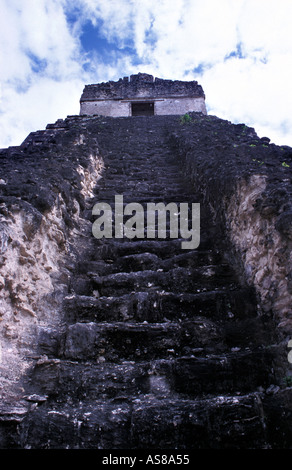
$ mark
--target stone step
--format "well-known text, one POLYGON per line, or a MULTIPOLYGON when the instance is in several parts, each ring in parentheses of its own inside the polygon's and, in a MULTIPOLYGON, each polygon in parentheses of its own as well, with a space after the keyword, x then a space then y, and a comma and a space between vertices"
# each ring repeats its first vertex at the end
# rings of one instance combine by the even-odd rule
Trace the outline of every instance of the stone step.
POLYGON ((131 431, 134 448, 157 449, 214 449, 249 448, 252 441, 255 448, 264 448, 266 444, 264 423, 262 416, 262 406, 259 395, 255 393, 242 396, 219 396, 215 398, 193 400, 183 400, 179 398, 160 400, 154 400, 150 399, 137 401, 131 416, 131 431))
POLYGON ((150 263, 152 269, 162 269, 166 271, 176 267, 182 267, 189 268, 214 264, 222 261, 218 252, 207 250, 192 250, 185 253, 176 254, 170 258, 166 259, 161 259, 155 254, 146 252, 139 254, 126 255, 125 257, 118 258, 115 264, 120 271, 139 271, 141 266, 147 267, 150 263))
POLYGON ((264 391, 276 382, 273 373, 273 359, 274 355, 271 347, 252 350, 242 350, 219 355, 200 356, 200 352, 195 356, 188 356, 172 359, 136 362, 123 362, 119 364, 104 362, 97 364, 89 361, 81 362, 52 359, 41 359, 35 366, 30 376, 31 384, 38 384, 32 388, 35 396, 60 402, 84 400, 111 399, 118 398, 131 403, 134 396, 150 394, 163 397, 178 396, 196 398, 200 396, 215 396, 219 394, 238 393, 243 394, 259 390, 264 391), (249 380, 245 380, 248 374, 249 380))
POLYGON ((25 420, 27 416, 29 409, 29 403, 24 400, 20 400, 18 397, 8 401, 4 400, 2 395, 1 397, 0 414, 0 449, 11 450, 18 449, 22 447, 22 440, 20 434, 20 428, 22 424, 25 420))
MULTIPOLYGON (((185 175, 177 166, 174 162, 164 161, 156 155, 153 159, 149 159, 149 157, 146 153, 139 158, 135 157, 133 160, 127 156, 119 159, 108 158, 104 158, 105 168, 102 174, 103 180, 106 180, 107 173, 117 178, 121 175, 126 176, 131 180, 140 177, 140 182, 152 176, 153 181, 161 179, 165 181, 168 175, 171 181, 172 180, 179 182, 186 181, 185 175)), ((187 185, 191 186, 190 180, 187 185)))
MULTIPOLYGON (((152 203, 159 204, 157 203, 163 204, 162 208, 166 207, 170 203, 174 202, 177 206, 176 209, 180 210, 180 204, 184 203, 188 203, 188 211, 191 215, 192 207, 191 203, 201 204, 201 216, 208 216, 211 223, 211 220, 209 214, 202 205, 200 200, 193 195, 183 192, 176 193, 171 191, 168 193, 162 190, 153 192, 145 190, 144 192, 140 191, 136 192, 132 190, 121 191, 118 184, 117 187, 119 190, 104 190, 99 194, 90 200, 90 206, 92 207, 98 203, 105 202, 110 205, 113 213, 115 212, 115 205, 116 203, 115 196, 123 196, 123 201, 119 208, 119 212, 123 207, 123 215, 125 210, 125 206, 131 203, 138 203, 142 205, 145 215, 149 208, 146 204, 152 203)), ((150 209, 153 210, 153 209, 150 205, 150 209)), ((154 209, 159 210, 156 207, 154 209)))
POLYGON ((81 402, 76 406, 60 404, 44 404, 33 409, 25 421, 20 424, 18 431, 22 439, 22 446, 26 448, 43 449, 145 449, 211 449, 250 448, 252 442, 254 448, 265 448, 267 443, 261 398, 259 394, 255 393, 241 396, 220 396, 216 398, 211 398, 192 400, 177 398, 162 399, 150 397, 142 399, 137 398, 131 405, 121 402, 81 402))
POLYGON ((95 272, 100 275, 104 275, 121 272, 129 272, 140 271, 149 269, 154 270, 161 269, 167 271, 176 267, 184 267, 189 268, 214 264, 221 261, 219 253, 209 250, 203 251, 193 250, 188 252, 175 255, 167 259, 161 259, 157 254, 144 251, 146 252, 132 254, 119 257, 113 262, 106 262, 105 260, 95 261, 84 261, 79 263, 77 267, 77 271, 82 274, 85 274, 95 272))
POLYGON ((99 198, 107 197, 113 194, 124 194, 131 198, 133 202, 140 196, 144 197, 144 193, 149 192, 148 200, 152 197, 158 197, 160 194, 160 201, 164 203, 164 196, 171 199, 171 195, 181 195, 183 203, 183 198, 191 199, 195 202, 197 198, 192 191, 186 191, 186 188, 180 183, 172 183, 171 179, 164 183, 153 181, 153 182, 133 180, 129 178, 127 181, 121 181, 118 177, 114 180, 113 178, 110 182, 105 182, 102 186, 98 186, 96 189, 97 194, 99 194, 99 198))
POLYGON ((191 183, 186 181, 182 173, 178 172, 175 168, 171 171, 167 169, 163 172, 161 169, 160 171, 154 166, 149 164, 149 166, 143 165, 145 166, 131 167, 130 165, 126 165, 127 173, 123 172, 125 165, 117 165, 113 168, 107 168, 102 174, 102 178, 99 182, 98 186, 102 188, 107 185, 110 186, 117 182, 125 184, 130 183, 141 183, 146 182, 152 185, 159 184, 163 187, 170 187, 172 184, 183 187, 183 183, 187 184, 190 188, 192 187, 191 183))
POLYGON ((109 239, 113 243, 123 243, 129 241, 133 242, 141 240, 154 240, 158 242, 178 240, 180 244, 179 248, 183 253, 191 249, 195 250, 199 249, 202 250, 212 249, 214 247, 213 240, 216 235, 216 226, 210 225, 208 234, 202 230, 195 224, 192 229, 190 218, 190 214, 187 227, 183 219, 183 226, 180 226, 180 222, 171 226, 170 221, 166 220, 165 226, 159 227, 159 223, 156 218, 155 224, 148 224, 146 215, 144 213, 144 222, 142 225, 142 215, 141 218, 141 225, 136 231, 136 219, 130 220, 133 216, 124 216, 123 225, 118 221, 117 227, 118 229, 118 235, 116 236, 115 214, 112 213, 112 220, 108 219, 108 231, 104 237, 103 233, 104 227, 102 218, 93 228, 93 223, 99 218, 91 214, 92 210, 88 210, 88 215, 91 220, 93 232, 90 230, 90 237, 94 233, 95 238, 103 243, 107 244, 109 239), (187 236, 183 239, 184 231, 187 228, 188 230, 187 236), (184 242, 190 242, 186 246, 184 242))
POLYGON ((174 181, 170 176, 164 180, 160 180, 150 175, 149 179, 136 177, 131 176, 127 175, 127 179, 122 179, 120 175, 116 175, 116 177, 109 180, 104 181, 103 184, 98 184, 97 190, 101 197, 103 193, 107 191, 112 190, 116 193, 122 194, 126 191, 132 190, 134 191, 133 198, 141 191, 146 190, 153 193, 161 192, 161 199, 165 193, 169 193, 174 192, 185 194, 189 197, 192 191, 186 193, 186 189, 181 181, 174 181))
MULTIPOLYGON (((37 395, 53 398, 58 401, 67 401, 71 399, 75 401, 89 399, 93 400, 107 398, 126 397, 130 398, 135 395, 150 393, 149 381, 152 365, 148 362, 135 363, 126 361, 120 364, 104 362, 99 363, 89 362, 78 362, 56 359, 41 359, 36 364, 31 374, 30 379, 32 384, 37 384, 37 395)), ((32 387, 33 392, 36 392, 35 386, 32 387)))
POLYGON ((146 252, 155 254, 163 259, 170 258, 170 257, 188 252, 212 250, 213 247, 211 248, 200 241, 200 245, 199 250, 182 250, 181 245, 183 239, 158 240, 158 239, 126 239, 127 238, 119 239, 114 238, 112 239, 108 239, 96 240, 94 248, 93 256, 95 260, 103 259, 112 261, 120 257, 132 254, 140 254, 146 252))
POLYGON ((149 146, 147 142, 137 141, 133 135, 126 139, 118 136, 119 141, 112 144, 110 149, 105 147, 107 147, 106 143, 102 143, 99 139, 100 144, 99 147, 104 157, 110 161, 116 161, 123 160, 127 159, 133 163, 137 162, 142 161, 147 165, 147 157, 149 161, 154 161, 156 157, 158 164, 162 161, 168 162, 166 161, 171 158, 168 147, 162 144, 160 148, 158 145, 149 146))
MULTIPOLYGON (((99 191, 97 199, 92 203, 94 204, 100 202, 107 202, 113 209, 115 202, 115 195, 123 195, 124 200, 123 203, 123 209, 127 203, 139 203, 143 205, 144 211, 146 211, 147 203, 162 203, 166 205, 171 202, 175 202, 176 204, 187 203, 201 203, 193 194, 185 193, 185 189, 179 191, 164 189, 157 189, 153 190, 145 187, 144 193, 140 190, 142 189, 128 188, 123 187, 118 183, 109 189, 107 188, 99 191)), ((191 211, 191 204, 189 208, 191 211)))
POLYGON ((101 276, 92 273, 91 278, 93 290, 98 290, 101 296, 122 295, 132 291, 143 290, 159 290, 163 289, 174 292, 193 292, 200 289, 214 290, 215 287, 221 287, 230 288, 235 286, 234 279, 234 274, 228 265, 211 265, 191 269, 187 268, 178 267, 165 272, 148 270, 132 272, 124 272, 101 276))
POLYGON ((163 365, 156 372, 168 377, 172 380, 171 387, 173 391, 192 396, 196 396, 202 394, 209 394, 213 395, 233 393, 245 393, 259 389, 263 391, 276 382, 274 375, 274 368, 273 360, 275 351, 269 346, 267 349, 262 347, 256 350, 241 350, 223 355, 210 355, 207 357, 185 357, 177 358, 174 362, 173 367, 169 371, 169 365, 163 365))
POLYGON ((164 291, 137 291, 118 296, 113 295, 109 297, 105 296, 98 297, 98 292, 93 296, 88 296, 72 294, 65 298, 64 307, 67 313, 66 315, 67 321, 136 321, 140 322, 145 321, 151 323, 192 319, 199 315, 222 322, 238 323, 239 321, 249 319, 252 325, 253 319, 257 318, 257 310, 254 303, 255 295, 252 289, 246 288, 239 288, 232 290, 222 289, 207 291, 203 288, 200 292, 192 293, 176 293, 164 291), (241 302, 243 297, 246 302, 241 302))
POLYGON ((122 169, 127 169, 130 175, 140 174, 142 178, 151 174, 160 176, 164 176, 168 174, 172 176, 184 175, 183 169, 178 167, 177 163, 171 155, 166 158, 162 158, 157 152, 152 157, 148 154, 137 156, 138 155, 131 156, 128 154, 118 154, 116 159, 111 155, 104 154, 104 160, 106 164, 103 174, 107 174, 107 172, 117 174, 122 169))
POLYGON ((183 181, 191 187, 193 186, 190 183, 183 180, 180 172, 176 168, 171 171, 168 169, 164 171, 158 171, 156 168, 150 167, 145 171, 140 168, 132 169, 126 173, 119 171, 122 169, 117 167, 111 168, 107 167, 103 174, 98 186, 101 187, 108 182, 116 181, 116 180, 128 182, 129 180, 139 182, 150 182, 154 184, 159 184, 162 186, 166 185, 170 185, 170 181, 177 184, 181 184, 181 186, 183 181))
MULTIPOLYGON (((162 163, 167 163, 170 165, 166 165, 165 170, 171 172, 174 170, 175 166, 178 167, 176 157, 171 153, 167 147, 153 149, 149 150, 144 146, 143 150, 139 151, 138 150, 124 145, 122 149, 116 147, 111 150, 106 149, 99 146, 104 160, 107 164, 105 172, 107 168, 113 168, 117 162, 117 165, 130 162, 135 172, 139 171, 140 164, 152 171, 156 169, 151 163, 157 163, 161 172, 162 163)), ((184 169, 178 168, 180 172, 184 169)))
POLYGON ((149 169, 150 171, 157 167, 158 171, 162 171, 163 167, 166 168, 166 172, 173 170, 175 167, 175 160, 173 156, 169 152, 165 150, 157 149, 150 154, 147 148, 140 149, 136 148, 136 152, 129 154, 128 149, 128 142, 127 145, 120 148, 116 148, 109 152, 105 151, 102 153, 105 163, 107 163, 110 168, 114 165, 118 167, 122 166, 130 168, 131 167, 136 172, 143 168, 149 169))
POLYGON ((99 187, 106 183, 111 183, 118 180, 121 182, 133 181, 138 182, 149 182, 163 185, 170 186, 172 181, 174 184, 181 185, 185 184, 191 189, 193 186, 190 181, 186 180, 185 175, 174 166, 170 168, 164 166, 164 172, 162 168, 158 168, 154 163, 150 162, 134 166, 130 165, 129 161, 126 160, 116 165, 110 164, 105 168, 102 174, 102 178, 99 182, 99 187))
POLYGON ((174 357, 186 354, 190 354, 198 348, 204 348, 206 352, 220 351, 224 349, 224 333, 219 325, 204 317, 199 317, 191 321, 150 323, 126 322, 97 323, 93 322, 85 323, 76 323, 69 325, 65 332, 60 335, 51 330, 44 328, 40 329, 39 336, 39 344, 40 354, 44 354, 50 357, 62 357, 72 360, 93 360, 115 362, 119 363, 124 360, 150 360, 174 357))

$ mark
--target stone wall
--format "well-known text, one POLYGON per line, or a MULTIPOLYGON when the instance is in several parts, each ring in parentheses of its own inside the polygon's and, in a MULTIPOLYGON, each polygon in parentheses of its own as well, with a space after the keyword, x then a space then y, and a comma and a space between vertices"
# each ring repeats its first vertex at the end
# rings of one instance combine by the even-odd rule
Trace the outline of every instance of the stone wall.
POLYGON ((206 117, 193 115, 191 122, 179 128, 173 137, 185 166, 185 171, 202 193, 204 200, 210 207, 215 222, 218 226, 218 238, 217 242, 228 258, 237 268, 243 280, 256 287, 260 307, 266 312, 272 312, 276 320, 279 334, 287 341, 292 335, 292 306, 291 259, 292 237, 291 233, 292 213, 292 196, 291 183, 292 151, 290 147, 273 145, 268 138, 259 138, 254 129, 242 124, 236 125, 213 116, 206 117))
MULTIPOLYGON (((206 114, 206 108, 204 98, 165 98, 167 99, 154 100, 154 115, 182 115, 191 112, 201 112, 206 114)), ((127 117, 131 116, 131 101, 127 100, 124 101, 120 100, 106 100, 102 101, 89 101, 81 102, 81 108, 80 115, 99 115, 111 117, 127 117)))
POLYGON ((93 101, 85 101, 81 102, 80 107, 80 115, 99 115, 113 117, 127 117, 131 115, 131 109, 129 101, 114 100, 106 100, 102 101, 102 100, 97 101, 91 100, 93 101))
POLYGON ((206 109, 205 102, 204 98, 167 98, 160 101, 155 102, 155 115, 183 115, 190 112, 200 112, 206 115, 206 109))
POLYGON ((91 224, 83 218, 86 198, 92 196, 92 190, 99 178, 102 170, 102 160, 99 154, 89 145, 84 131, 67 128, 61 120, 55 128, 31 133, 21 146, 9 148, 0 152, 1 169, 0 194, 0 373, 0 395, 3 402, 9 403, 23 393, 23 379, 35 356, 38 346, 40 328, 44 327, 49 336, 51 328, 60 328, 63 322, 62 299, 68 292, 71 274, 76 257, 76 247, 82 251, 82 244, 76 242, 84 231, 91 232, 91 224), (61 141, 66 144, 58 151, 61 141))

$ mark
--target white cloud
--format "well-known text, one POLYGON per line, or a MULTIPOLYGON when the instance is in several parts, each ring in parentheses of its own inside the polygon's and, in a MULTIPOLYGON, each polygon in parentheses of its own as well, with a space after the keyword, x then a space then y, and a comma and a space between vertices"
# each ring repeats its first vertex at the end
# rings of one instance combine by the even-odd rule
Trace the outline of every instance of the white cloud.
POLYGON ((0 104, 1 108, 0 121, 1 146, 18 145, 29 132, 38 129, 51 119, 55 120, 71 110, 78 110, 78 103, 79 97, 76 93, 77 84, 82 92, 82 68, 78 61, 78 43, 69 30, 64 11, 62 0, 24 0, 1 0, 0 39, 0 75, 1 85, 0 104), (72 95, 77 100, 73 109, 71 102, 72 95))
POLYGON ((63 78, 69 74, 78 72, 75 61, 75 56, 77 52, 76 44, 68 28, 61 0, 50 0, 50 2, 43 0, 1 0, 1 22, 0 35, 1 67, 0 74, 1 80, 18 80, 29 81, 30 77, 33 72, 31 65, 31 57, 35 57, 38 60, 45 60, 47 64, 46 74, 53 76, 57 75, 63 78))
POLYGON ((163 78, 192 80, 196 78, 205 90, 207 103, 210 113, 237 122, 244 122, 254 127, 258 133, 272 138, 276 143, 292 145, 292 123, 291 112, 292 36, 290 32, 290 22, 292 15, 292 4, 290 0, 207 0, 66 0, 0 0, 1 11, 0 26, 0 77, 1 83, 0 106, 0 146, 16 145, 31 131, 44 126, 46 122, 79 112, 79 100, 84 84, 115 79, 141 70, 163 78), (80 36, 85 25, 88 21, 97 26, 104 38, 121 48, 131 45, 136 52, 135 62, 127 49, 124 54, 112 51, 111 62, 105 62, 99 50, 86 55, 80 46, 80 36), (66 13, 78 12, 74 26, 68 23, 66 13), (83 66, 89 60, 86 74, 83 66))
POLYGON ((239 19, 238 28, 246 53, 251 54, 257 50, 262 50, 266 55, 282 53, 291 53, 292 40, 291 31, 292 4, 290 0, 282 0, 278 1, 272 0, 246 0, 243 5, 239 19))
POLYGON ((158 39, 154 55, 155 60, 159 63, 164 63, 165 70, 172 68, 175 63, 175 72, 181 73, 185 70, 192 69, 202 63, 207 64, 220 62, 227 53, 235 47, 237 40, 235 19, 237 10, 229 0, 210 1, 199 0, 195 2, 188 2, 180 12, 175 10, 166 12, 157 17, 154 26, 158 39))
POLYGON ((2 146, 6 147, 14 144, 19 145, 26 137, 31 132, 40 129, 44 129, 48 123, 54 122, 60 118, 64 118, 70 114, 79 114, 79 101, 83 88, 83 84, 80 80, 61 81, 57 82, 52 79, 44 77, 35 83, 24 93, 19 93, 12 88, 5 89, 5 98, 2 102, 6 112, 0 118, 0 122, 2 138, 2 146))
POLYGON ((207 97, 208 110, 210 114, 214 114, 235 122, 243 122, 253 127, 260 136, 269 136, 274 143, 292 145, 292 94, 290 90, 292 75, 292 56, 287 54, 272 55, 266 63, 251 57, 241 59, 233 58, 218 64, 205 72, 202 79, 207 97))
MULTIPOLYGON (((74 5, 80 9, 80 21, 86 21, 90 20, 95 26, 98 20, 102 20, 102 24, 100 26, 101 32, 109 41, 113 41, 118 38, 122 47, 123 45, 123 41, 133 35, 131 19, 136 7, 143 4, 139 1, 132 0, 128 1, 120 0, 76 0, 74 5)), ((68 5, 70 8, 70 1, 68 5)))

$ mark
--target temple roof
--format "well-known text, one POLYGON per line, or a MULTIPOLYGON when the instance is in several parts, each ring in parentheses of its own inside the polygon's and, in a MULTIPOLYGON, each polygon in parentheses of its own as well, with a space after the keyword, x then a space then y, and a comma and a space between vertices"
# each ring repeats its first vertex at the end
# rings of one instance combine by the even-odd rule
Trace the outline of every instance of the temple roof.
POLYGON ((170 80, 158 78, 155 78, 151 75, 143 73, 140 73, 122 78, 115 82, 115 81, 104 82, 97 84, 86 85, 83 91, 80 101, 86 101, 122 99, 149 98, 176 97, 205 97, 204 91, 197 81, 190 81, 170 80))

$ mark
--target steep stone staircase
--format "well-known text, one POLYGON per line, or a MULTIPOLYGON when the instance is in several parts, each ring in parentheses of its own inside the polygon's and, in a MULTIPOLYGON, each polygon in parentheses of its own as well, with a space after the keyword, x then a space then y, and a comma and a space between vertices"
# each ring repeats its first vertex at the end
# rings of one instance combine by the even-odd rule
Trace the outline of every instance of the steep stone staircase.
POLYGON ((179 125, 178 118, 156 117, 88 119, 87 131, 96 139, 105 163, 103 177, 98 184, 96 197, 88 202, 89 217, 92 222, 91 209, 96 202, 107 202, 113 206, 115 194, 124 194, 124 203, 135 202, 144 205, 148 202, 199 202, 201 206, 201 241, 198 250, 181 250, 181 239, 96 239, 88 233, 88 257, 80 260, 77 271, 72 278, 72 289, 64 304, 65 323, 62 331, 44 331, 40 336, 40 357, 33 371, 30 386, 32 406, 22 430, 22 446, 30 448, 164 449, 235 448, 263 448, 267 446, 266 425, 260 393, 274 383, 271 348, 265 347, 273 342, 268 326, 262 321, 252 289, 240 285, 231 266, 227 265, 216 241, 221 238, 207 208, 184 174, 182 165, 169 147, 167 135, 170 128, 179 125))

